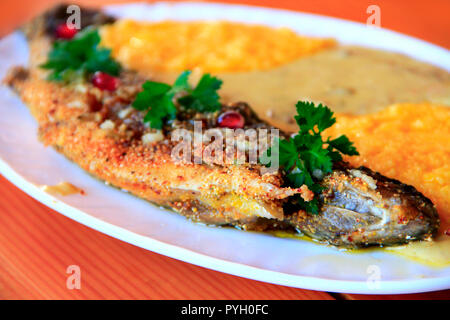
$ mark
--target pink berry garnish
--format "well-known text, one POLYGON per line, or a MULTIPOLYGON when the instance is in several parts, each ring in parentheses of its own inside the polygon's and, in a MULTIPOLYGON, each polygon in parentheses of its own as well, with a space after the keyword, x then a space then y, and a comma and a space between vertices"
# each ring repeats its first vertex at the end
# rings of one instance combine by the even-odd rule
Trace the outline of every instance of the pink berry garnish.
POLYGON ((92 79, 92 82, 94 86, 102 90, 113 91, 117 89, 119 83, 119 79, 106 73, 98 71, 94 75, 92 79))
POLYGON ((234 111, 227 111, 219 116, 218 121, 218 125, 221 127, 235 129, 239 128, 243 128, 245 124, 245 120, 243 116, 238 112, 234 111))
POLYGON ((65 39, 67 40, 71 39, 77 34, 78 30, 75 28, 71 28, 65 23, 61 23, 63 24, 58 25, 56 29, 56 37, 61 39, 65 39))

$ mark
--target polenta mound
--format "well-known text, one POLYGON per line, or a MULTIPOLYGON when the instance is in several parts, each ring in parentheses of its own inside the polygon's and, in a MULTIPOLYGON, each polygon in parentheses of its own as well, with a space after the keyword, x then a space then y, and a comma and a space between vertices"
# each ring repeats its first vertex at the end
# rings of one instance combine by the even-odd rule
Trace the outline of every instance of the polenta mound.
POLYGON ((129 20, 121 20, 101 28, 102 45, 112 49, 113 56, 124 65, 129 68, 142 71, 176 72, 196 68, 203 72, 233 72, 269 69, 292 61, 304 56, 335 45, 335 40, 303 37, 286 28, 274 28, 257 25, 250 25, 222 21, 216 22, 183 22, 167 21, 155 23, 145 23, 129 20))
POLYGON ((441 219, 442 227, 440 233, 449 228, 450 218, 450 108, 442 106, 429 104, 398 104, 389 107, 377 113, 364 116, 356 116, 338 115, 336 124, 325 133, 336 137, 341 134, 347 135, 352 142, 353 140, 361 156, 355 157, 348 157, 344 159, 356 166, 366 166, 389 177, 397 179, 404 183, 412 185, 426 196, 431 199, 436 206, 441 219))

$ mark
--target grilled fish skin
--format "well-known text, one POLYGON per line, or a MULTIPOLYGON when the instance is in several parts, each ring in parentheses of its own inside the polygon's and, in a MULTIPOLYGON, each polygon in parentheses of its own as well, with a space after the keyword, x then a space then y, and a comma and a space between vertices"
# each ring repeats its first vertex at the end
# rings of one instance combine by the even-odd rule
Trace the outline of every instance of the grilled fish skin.
MULTIPOLYGON (((174 146, 170 139, 171 130, 180 126, 189 129, 192 118, 184 115, 165 128, 162 140, 146 143, 144 137, 152 131, 143 124, 141 114, 129 106, 146 79, 131 71, 123 71, 120 77, 120 87, 114 92, 101 91, 89 84, 63 85, 46 81, 43 72, 37 65, 44 62, 52 41, 51 30, 40 18, 41 23, 33 22, 33 32, 28 32, 30 48, 30 65, 28 69, 20 67, 13 69, 5 81, 21 98, 39 123, 39 136, 42 142, 55 148, 94 176, 152 202, 168 207, 193 220, 213 225, 229 225, 248 230, 299 230, 313 238, 336 246, 351 247, 363 247, 373 245, 390 245, 431 238, 439 228, 439 218, 434 205, 414 188, 385 177, 366 168, 352 168, 344 163, 337 164, 333 172, 323 179, 322 184, 325 190, 320 197, 320 212, 316 215, 288 209, 290 197, 305 191, 286 187, 282 171, 262 175, 257 165, 182 164, 172 161, 171 151, 174 146)), ((247 127, 271 127, 258 118, 245 103, 223 106, 221 112, 238 109, 245 118, 247 127)), ((198 114, 194 117, 205 121, 208 128, 215 126, 217 114, 207 115, 198 114)))

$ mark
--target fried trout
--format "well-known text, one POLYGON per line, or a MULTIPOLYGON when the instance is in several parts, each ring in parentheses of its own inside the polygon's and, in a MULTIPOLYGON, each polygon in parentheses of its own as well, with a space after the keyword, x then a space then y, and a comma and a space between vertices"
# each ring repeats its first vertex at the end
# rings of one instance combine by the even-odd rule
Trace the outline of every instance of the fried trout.
MULTIPOLYGON (((259 165, 222 165, 214 163, 181 163, 173 160, 172 151, 175 145, 170 138, 173 130, 182 128, 189 131, 193 130, 193 120, 200 120, 205 129, 216 128, 219 115, 232 110, 244 115, 245 128, 272 128, 260 120, 247 104, 241 103, 222 106, 221 110, 213 114, 180 114, 160 131, 153 130, 144 124, 142 114, 130 106, 146 79, 135 72, 125 70, 120 73, 120 85, 116 91, 103 91, 86 82, 67 85, 48 81, 39 65, 45 61, 54 39, 55 27, 66 20, 65 7, 60 7, 49 12, 31 22, 23 28, 28 38, 30 50, 30 63, 27 68, 17 67, 11 70, 5 81, 21 98, 39 124, 39 138, 45 144, 53 147, 91 174, 113 185, 154 203, 168 207, 195 221, 216 225, 229 225, 248 230, 287 230, 301 232, 315 239, 338 246, 357 247, 406 243, 413 240, 431 239, 439 227, 439 217, 433 204, 413 187, 383 176, 364 167, 352 168, 344 163, 337 164, 332 173, 324 177, 321 183, 324 189, 320 197, 320 212, 316 215, 293 209, 289 205, 291 197, 298 194, 307 199, 309 190, 302 188, 290 188, 285 185, 285 174, 280 170, 263 174, 259 165)), ((110 23, 113 19, 95 11, 83 11, 83 26, 110 23)))

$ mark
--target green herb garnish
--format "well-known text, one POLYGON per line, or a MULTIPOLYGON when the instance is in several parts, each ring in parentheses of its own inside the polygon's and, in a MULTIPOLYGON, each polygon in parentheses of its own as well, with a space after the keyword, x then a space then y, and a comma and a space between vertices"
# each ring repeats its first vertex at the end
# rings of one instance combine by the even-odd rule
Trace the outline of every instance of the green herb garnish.
POLYGON ((100 37, 97 29, 88 28, 78 33, 72 40, 58 40, 53 43, 53 48, 49 53, 47 62, 41 65, 42 68, 52 70, 48 77, 48 80, 55 81, 71 82, 77 80, 86 79, 89 75, 99 71, 107 73, 114 76, 118 75, 121 69, 120 64, 111 58, 111 50, 106 48, 102 48, 98 46, 100 42, 100 37))
POLYGON ((142 111, 147 111, 144 117, 144 122, 149 123, 151 128, 160 129, 166 121, 175 119, 177 111, 176 103, 185 109, 191 109, 200 112, 214 112, 220 109, 219 96, 217 92, 221 88, 222 81, 208 74, 203 75, 194 89, 188 82, 190 71, 184 71, 176 80, 172 86, 164 83, 150 81, 146 81, 142 86, 143 90, 137 95, 135 100, 132 105, 136 109, 142 111))
MULTIPOLYGON (((324 130, 332 126, 336 121, 331 110, 327 107, 320 104, 316 107, 313 103, 299 101, 296 106, 297 112, 295 119, 300 129, 297 135, 288 140, 280 139, 274 142, 279 144, 279 164, 287 173, 287 178, 291 186, 298 188, 305 184, 312 191, 317 194, 321 192, 322 188, 318 182, 327 174, 331 172, 333 164, 343 159, 341 154, 352 155, 359 155, 352 142, 344 135, 332 140, 328 136, 327 140, 323 140, 321 135, 324 130)), ((296 199, 300 208, 306 211, 314 214, 318 214, 318 201, 316 196, 312 201, 306 202, 298 195, 296 199)))

